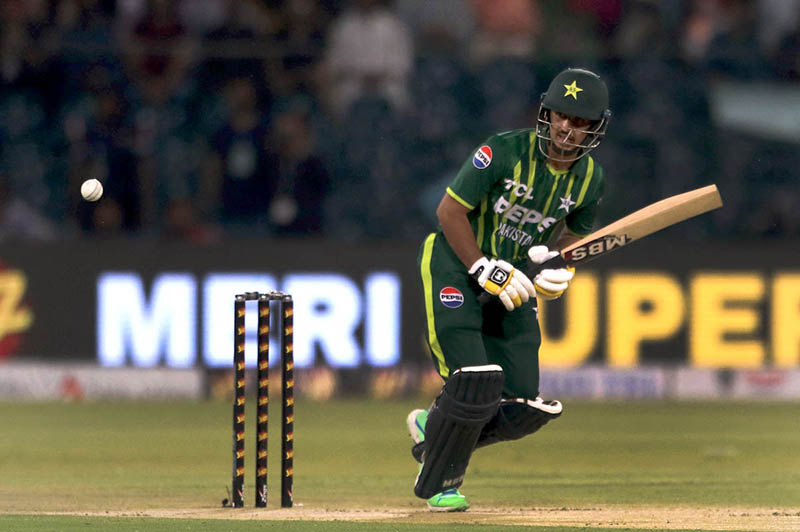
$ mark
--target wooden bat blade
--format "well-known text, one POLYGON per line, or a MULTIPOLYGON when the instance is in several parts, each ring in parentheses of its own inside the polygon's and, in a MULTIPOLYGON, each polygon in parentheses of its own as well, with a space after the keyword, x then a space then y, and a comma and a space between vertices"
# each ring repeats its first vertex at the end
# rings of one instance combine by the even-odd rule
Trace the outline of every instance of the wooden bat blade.
POLYGON ((718 208, 723 204, 716 185, 711 185, 670 197, 649 205, 606 226, 565 248, 561 252, 565 264, 574 264, 587 261, 616 249, 636 240, 654 233, 670 226, 718 208))
MULTIPOLYGON (((585 263, 615 250, 643 237, 647 236, 667 227, 723 206, 722 200, 715 184, 666 198, 634 212, 604 227, 563 249, 560 254, 541 264, 530 264, 525 272, 531 280, 542 270, 548 268, 554 269, 585 263)), ((487 292, 479 295, 478 301, 483 304, 493 299, 487 292)))

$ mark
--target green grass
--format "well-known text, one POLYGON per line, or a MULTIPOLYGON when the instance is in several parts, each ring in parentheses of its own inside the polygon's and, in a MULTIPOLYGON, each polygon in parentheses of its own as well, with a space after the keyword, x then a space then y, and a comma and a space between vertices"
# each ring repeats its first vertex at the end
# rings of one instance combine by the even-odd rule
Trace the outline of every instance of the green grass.
MULTIPOLYGON (((464 489, 475 509, 625 506, 677 506, 799 508, 800 500, 800 405, 788 403, 613 403, 567 402, 564 415, 533 437, 480 450, 474 456, 464 489)), ((269 521, 216 520, 210 529, 207 521, 63 516, 53 517, 22 515, 45 512, 132 512, 168 508, 182 510, 218 508, 231 479, 231 404, 215 402, 106 402, 102 403, 0 403, 0 515, 0 530, 99 530, 103 529, 126 530, 251 530, 268 528, 269 521)), ((407 411, 423 402, 366 402, 353 400, 319 403, 299 401, 296 408, 295 501, 307 509, 417 509, 422 506, 411 490, 416 470, 404 424, 407 411)), ((279 427, 270 426, 270 508, 278 502, 279 427)), ((246 505, 253 506, 253 401, 248 404, 246 505)), ((376 523, 345 523, 352 530, 431 530, 430 524, 376 523)), ((272 521, 283 530, 340 530, 331 522, 302 524, 272 521)))
MULTIPOLYGON (((459 524, 439 525, 434 528, 429 525, 395 523, 389 524, 341 522, 331 521, 319 522, 297 521, 270 522, 258 521, 231 521, 188 519, 160 519, 110 518, 60 517, 0 516, 0 529, 10 532, 22 531, 31 532, 91 532, 95 531, 134 532, 258 532, 273 530, 279 530, 283 532, 341 532, 356 531, 371 532, 375 530, 405 532, 427 532, 431 530, 485 532, 495 531, 510 532, 519 532, 523 527, 510 525, 479 525, 459 524)), ((557 532, 586 532, 586 527, 548 527, 546 531, 557 532)), ((591 532, 630 532, 635 529, 621 528, 592 528, 591 532)), ((680 532, 700 532, 685 529, 680 532)), ((538 528, 538 532, 543 532, 543 528, 538 528)))

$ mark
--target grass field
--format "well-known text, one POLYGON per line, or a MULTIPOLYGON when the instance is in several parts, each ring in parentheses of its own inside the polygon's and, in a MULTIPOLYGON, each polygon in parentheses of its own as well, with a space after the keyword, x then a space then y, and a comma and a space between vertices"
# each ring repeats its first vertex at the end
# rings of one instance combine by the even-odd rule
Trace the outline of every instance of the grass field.
POLYGON ((221 508, 231 476, 230 404, 216 402, 0 403, 0 531, 159 530, 247 531, 279 528, 286 531, 323 530, 429 531, 434 530, 519 530, 521 524, 559 532, 635 528, 639 530, 800 530, 800 404, 750 403, 614 403, 566 402, 565 414, 533 437, 480 450, 475 455, 462 491, 471 498, 472 510, 463 514, 430 514, 411 493, 416 470, 404 424, 406 412, 424 402, 364 402, 352 400, 321 403, 299 401, 296 407, 295 509, 279 510, 278 425, 271 425, 269 510, 256 511, 253 506, 253 406, 248 410, 246 509, 221 508))

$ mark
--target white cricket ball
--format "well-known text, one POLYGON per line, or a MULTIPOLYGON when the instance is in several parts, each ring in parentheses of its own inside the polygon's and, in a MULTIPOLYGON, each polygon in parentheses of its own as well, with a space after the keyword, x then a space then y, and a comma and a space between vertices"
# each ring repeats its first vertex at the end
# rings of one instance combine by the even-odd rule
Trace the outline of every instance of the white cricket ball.
POLYGON ((100 199, 103 193, 103 187, 100 181, 96 179, 88 179, 82 183, 81 188, 81 195, 85 200, 94 202, 100 199))

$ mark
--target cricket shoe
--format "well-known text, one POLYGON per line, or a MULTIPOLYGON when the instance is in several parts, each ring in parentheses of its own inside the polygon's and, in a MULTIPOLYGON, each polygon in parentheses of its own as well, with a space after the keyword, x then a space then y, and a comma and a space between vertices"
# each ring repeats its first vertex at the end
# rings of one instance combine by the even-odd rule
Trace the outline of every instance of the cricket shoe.
POLYGON ((462 495, 457 489, 453 488, 432 496, 427 502, 428 507, 431 511, 440 512, 456 512, 465 511, 469 508, 469 504, 465 496, 462 495))
MULTIPOLYGON (((435 495, 427 500, 428 507, 431 511, 442 512, 452 512, 465 511, 469 508, 469 504, 466 498, 457 489, 453 488, 435 495)), ((417 461, 422 463, 422 456, 424 449, 425 433, 428 411, 423 409, 414 409, 407 417, 407 425, 409 433, 415 444, 412 448, 412 454, 417 461)))

